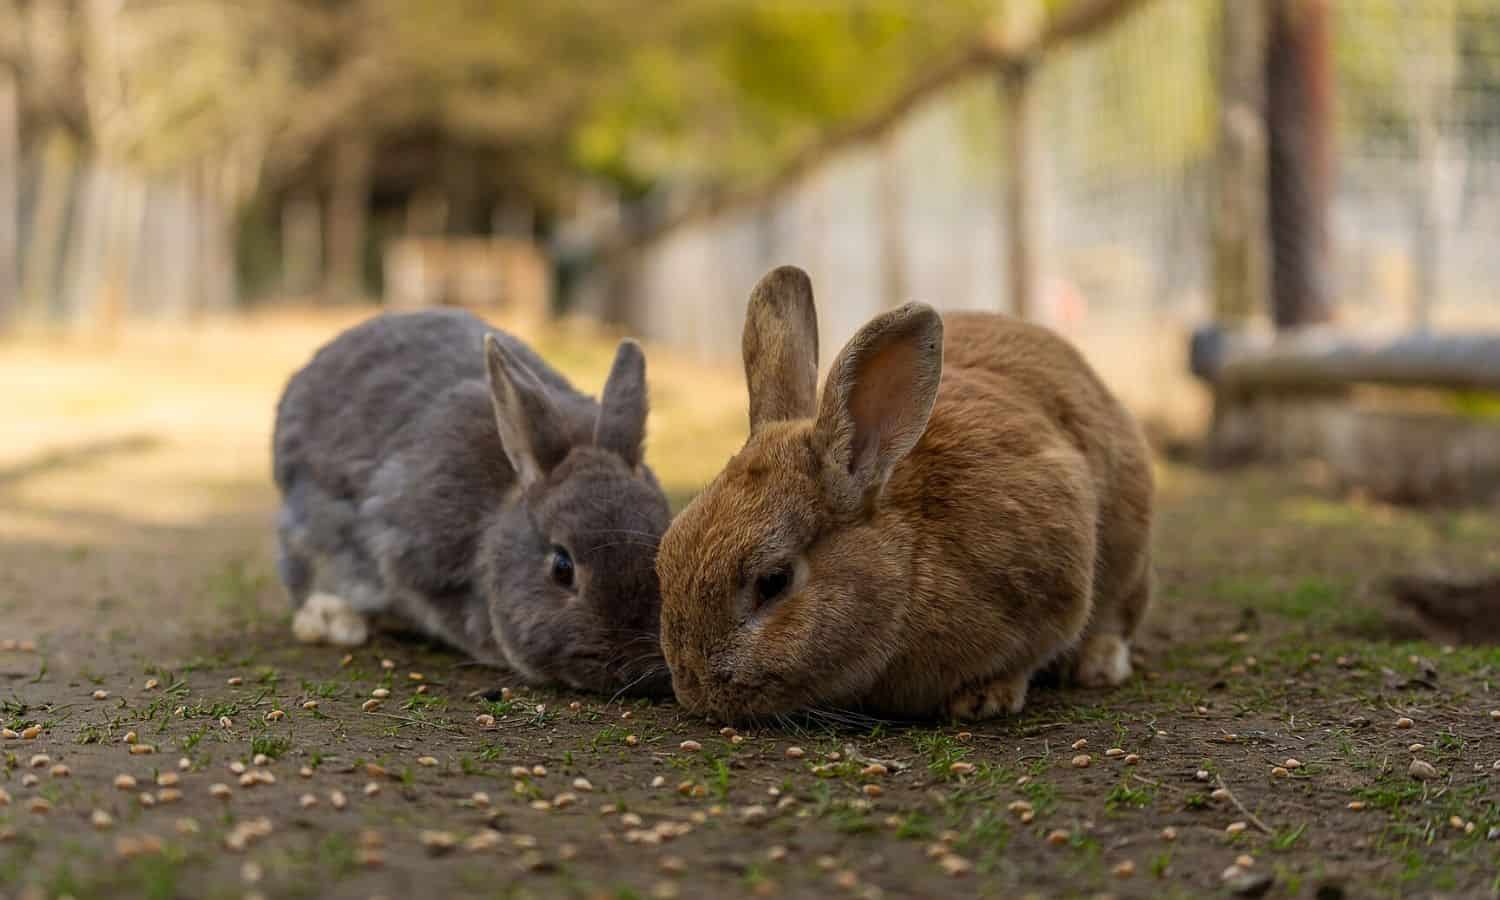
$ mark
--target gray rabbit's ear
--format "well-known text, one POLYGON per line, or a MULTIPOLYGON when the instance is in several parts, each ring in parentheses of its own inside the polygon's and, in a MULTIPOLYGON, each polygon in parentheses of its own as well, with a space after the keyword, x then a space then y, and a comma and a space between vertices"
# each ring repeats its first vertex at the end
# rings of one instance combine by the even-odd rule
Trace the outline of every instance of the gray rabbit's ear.
POLYGON ((621 341, 602 393, 594 434, 594 443, 619 455, 632 467, 638 466, 642 460, 648 404, 644 353, 635 341, 627 339, 621 341))
POLYGON ((818 342, 817 318, 810 279, 804 271, 792 266, 781 266, 764 275, 751 292, 742 341, 742 350, 749 396, 750 429, 752 433, 771 422, 810 418, 815 412, 817 381, 818 342))
POLYGON ((828 492, 840 508, 852 514, 868 507, 878 495, 894 467, 909 453, 925 432, 942 375, 943 321, 934 309, 924 304, 909 303, 873 319, 854 335, 835 360, 826 381, 813 439, 822 457, 828 492))
POLYGON ((525 363, 493 334, 487 334, 484 340, 487 373, 498 430, 507 457, 522 488, 531 485, 567 454, 568 443, 556 411, 541 382, 525 363))

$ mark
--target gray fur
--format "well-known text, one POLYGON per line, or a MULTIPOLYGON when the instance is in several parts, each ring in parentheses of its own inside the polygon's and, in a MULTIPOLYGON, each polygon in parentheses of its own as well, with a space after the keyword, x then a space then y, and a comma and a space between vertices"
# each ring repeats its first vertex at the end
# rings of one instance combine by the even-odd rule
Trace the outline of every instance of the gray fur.
POLYGON ((525 678, 591 689, 664 691, 669 688, 658 645, 659 592, 653 557, 670 517, 667 502, 654 476, 639 460, 646 412, 644 362, 634 342, 622 342, 601 404, 579 392, 519 340, 462 311, 444 310, 379 316, 341 334, 292 377, 277 409, 273 471, 284 502, 278 522, 279 572, 295 608, 317 589, 341 596, 362 613, 391 612, 480 659, 515 669, 525 678), (557 585, 551 578, 551 547, 567 547, 577 566, 576 592, 557 585), (517 478, 534 461, 533 479, 517 478))

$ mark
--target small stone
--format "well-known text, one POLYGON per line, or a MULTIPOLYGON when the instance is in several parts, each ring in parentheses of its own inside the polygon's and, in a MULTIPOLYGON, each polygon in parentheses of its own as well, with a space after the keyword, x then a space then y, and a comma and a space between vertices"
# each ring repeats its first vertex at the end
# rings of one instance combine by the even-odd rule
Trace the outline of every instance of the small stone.
POLYGON ((175 787, 180 781, 179 777, 175 772, 167 771, 159 774, 156 779, 156 784, 161 787, 175 787))
POLYGON ((355 858, 357 863, 367 868, 378 868, 384 865, 385 859, 383 854, 380 850, 372 848, 362 848, 356 851, 355 858))
POLYGON ((780 862, 786 859, 789 854, 788 848, 783 845, 774 845, 766 851, 767 859, 773 862, 780 862))
POLYGON ((1495 721, 1500 721, 1500 709, 1494 709, 1489 712, 1490 718, 1495 721))
POLYGON ((90 820, 91 825, 97 830, 106 830, 112 827, 114 823, 113 817, 107 812, 103 810, 95 810, 91 813, 90 820))
POLYGON ((1024 800, 1016 800, 1007 805, 1007 811, 1017 815, 1033 811, 1032 803, 1024 800))
POLYGON ((674 874, 680 874, 686 872, 687 868, 687 863, 683 858, 675 856, 665 856, 659 860, 658 865, 663 871, 674 874))
POLYGON ((256 766, 266 766, 271 762, 270 757, 265 754, 257 753, 252 759, 252 764, 256 766))
POLYGON ((1072 758, 1072 765, 1076 768, 1086 768, 1090 766, 1091 762, 1091 757, 1087 754, 1079 754, 1072 758))
POLYGON ((115 788, 119 790, 123 790, 127 791, 136 789, 137 785, 137 780, 131 775, 122 773, 116 776, 113 782, 115 788))
POLYGON ((687 752, 697 752, 701 750, 701 745, 699 742, 692 740, 684 740, 679 746, 682 751, 687 752))
POLYGON ((745 737, 737 734, 729 737, 729 742, 733 745, 737 746, 742 745, 745 741, 745 737))
POLYGON ((298 798, 299 806, 304 809, 308 809, 317 805, 319 801, 315 794, 305 793, 298 798))
POLYGON ((354 658, 352 654, 345 654, 340 660, 340 667, 346 667, 353 663, 354 658))
POLYGON ((92 692, 91 696, 94 700, 99 701, 106 700, 110 695, 108 691, 99 689, 92 692))
POLYGON ((9 806, 12 802, 12 797, 7 791, 0 787, 0 808, 9 806))
POLYGON ((795 759, 799 759, 805 757, 805 752, 803 748, 796 746, 790 746, 784 751, 784 755, 788 758, 795 759))
POLYGON ((1438 773, 1435 767, 1426 761, 1418 759, 1413 759, 1410 764, 1408 770, 1409 776, 1415 779, 1424 781, 1436 779, 1438 777, 1438 773))
POLYGON ((1133 876, 1136 870, 1135 863, 1131 860, 1124 860, 1113 867, 1111 871, 1114 877, 1122 879, 1127 879, 1133 876))
POLYGON ((1046 835, 1046 841, 1053 846, 1061 846, 1066 844, 1070 838, 1070 833, 1062 829, 1055 829, 1046 835))
POLYGON ((500 835, 493 830, 487 829, 475 834, 464 840, 462 848, 468 852, 481 852, 492 849, 498 846, 500 842, 500 835))
POLYGON ((190 835, 199 833, 200 829, 198 822, 194 818, 184 817, 176 820, 174 824, 174 828, 179 834, 190 835))
POLYGON ((1411 718, 1403 716, 1399 718, 1395 721, 1395 727, 1399 729, 1409 729, 1413 727, 1414 723, 1411 718))
POLYGON ((1246 822, 1242 821, 1236 821, 1229 824, 1225 830, 1226 834, 1233 836, 1244 832, 1248 827, 1246 822))

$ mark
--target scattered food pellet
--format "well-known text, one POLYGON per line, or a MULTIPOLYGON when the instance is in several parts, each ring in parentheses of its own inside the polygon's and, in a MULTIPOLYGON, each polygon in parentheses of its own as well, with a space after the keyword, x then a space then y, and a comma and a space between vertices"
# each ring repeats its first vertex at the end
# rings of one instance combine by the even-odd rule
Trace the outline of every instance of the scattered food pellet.
POLYGON ((1139 764, 1140 760, 1140 755, 1132 753, 1126 755, 1123 760, 1123 764, 1133 766, 1139 764))
POLYGON ((882 795, 883 792, 881 787, 876 784, 867 784, 862 787, 863 793, 868 797, 873 798, 877 798, 882 795))
POLYGON ((1211 778, 1210 773, 1206 770, 1200 769, 1195 772, 1194 779, 1200 782, 1206 782, 1211 778))
POLYGON ((220 727, 224 729, 232 728, 233 722, 228 716, 220 716, 219 723, 220 727))
POLYGON ((317 710, 319 707, 319 701, 315 699, 310 699, 302 702, 302 709, 310 711, 317 710))
POLYGON ((491 802, 490 796, 484 792, 474 792, 470 798, 470 803, 476 807, 481 808, 486 808, 490 806, 491 802))
POLYGON ((624 739, 624 743, 628 746, 633 747, 639 745, 639 739, 637 735, 633 734, 627 734, 624 739))
POLYGON ((362 711, 367 713, 377 711, 381 706, 381 702, 376 699, 368 699, 362 705, 362 711))
POLYGON ((419 839, 422 845, 430 851, 438 853, 450 850, 457 844, 457 839, 451 832, 432 830, 424 830, 420 832, 419 839))
POLYGON ((179 776, 174 772, 161 772, 156 779, 157 785, 163 787, 171 787, 176 786, 179 782, 179 776))
POLYGON ((1287 768, 1280 766, 1276 766, 1271 768, 1270 772, 1273 777, 1287 777, 1291 774, 1287 768))
POLYGON ((315 794, 305 793, 299 797, 299 805, 304 809, 312 808, 318 804, 318 799, 315 794))
POLYGON ((232 797, 232 790, 227 784, 221 783, 215 783, 210 786, 209 791, 212 796, 218 799, 226 801, 232 797))
POLYGON ((363 789, 363 793, 367 796, 372 797, 380 793, 381 787, 378 783, 373 781, 366 784, 363 789))
POLYGON ((1500 709, 1495 709, 1488 712, 1491 719, 1496 721, 1500 721, 1500 709))
POLYGON ((582 792, 593 792, 593 786, 589 780, 582 777, 573 779, 572 785, 575 790, 582 792))
POLYGON ((1408 774, 1413 778, 1420 780, 1431 780, 1438 777, 1438 773, 1435 767, 1426 761, 1419 759, 1413 759, 1410 764, 1408 770, 1408 774))
POLYGON ((699 742, 692 740, 685 740, 679 745, 681 750, 685 752, 697 752, 701 749, 701 745, 699 742))
POLYGON ((1253 867, 1255 861, 1253 857, 1247 854, 1240 854, 1235 861, 1235 865, 1245 869, 1253 867))
POLYGON ((163 804, 168 804, 180 801, 182 797, 181 791, 175 788, 164 788, 157 792, 157 801, 163 804))
POLYGON ((121 790, 134 790, 137 786, 137 780, 131 775, 122 773, 116 776, 113 782, 115 788, 121 790))
POLYGON ((1409 729, 1413 727, 1414 723, 1411 718, 1402 716, 1395 721, 1395 727, 1399 729, 1409 729))
POLYGON ((230 686, 239 686, 243 684, 243 678, 239 676, 235 676, 228 678, 226 683, 230 686))
POLYGON ((91 825, 98 830, 105 830, 113 826, 114 822, 113 817, 107 812, 103 810, 94 810, 91 814, 90 819, 91 825))
POLYGON ((1169 842, 1175 841, 1178 835, 1177 830, 1171 826, 1167 826, 1162 829, 1160 833, 1161 838, 1169 842))
POLYGON ((27 773, 22 776, 21 781, 22 786, 27 788, 34 787, 39 784, 40 780, 37 775, 31 773, 27 773))
POLYGON ((371 691, 371 697, 378 699, 385 699, 389 697, 391 693, 389 689, 382 687, 376 688, 371 691))
POLYGON ((1303 764, 1298 760, 1294 758, 1287 758, 1282 765, 1289 770, 1294 770, 1302 767, 1303 764))
POLYGON ((329 793, 329 801, 331 806, 336 810, 343 810, 347 805, 347 797, 342 791, 334 790, 329 793))
POLYGON ((1088 744, 1087 739, 1079 739, 1071 744, 1071 748, 1075 750, 1083 750, 1088 744))
POLYGON ((306 779, 312 778, 314 774, 314 770, 306 765, 299 768, 298 773, 299 777, 306 779))
POLYGON ((788 758, 797 759, 804 757, 805 753, 802 747, 794 746, 790 746, 784 751, 784 755, 788 758))
POLYGON ((1133 861, 1129 860, 1124 860, 1113 867, 1111 871, 1115 877, 1123 879, 1132 877, 1135 873, 1135 865, 1133 861))
POLYGON ((1247 823, 1240 821, 1236 821, 1229 824, 1225 830, 1228 835, 1237 835, 1243 832, 1248 828, 1247 823))
POLYGON ((542 764, 535 764, 531 770, 531 774, 536 777, 545 777, 548 773, 547 769, 542 764))
POLYGON ((45 754, 35 754, 30 758, 29 762, 30 768, 44 768, 51 764, 50 757, 45 754))
POLYGON ((146 755, 153 754, 156 748, 152 744, 137 743, 129 746, 129 753, 133 755, 146 755))
POLYGON ((231 772, 237 775, 243 775, 247 770, 247 766, 242 761, 234 760, 228 766, 231 772))
POLYGON ((1421 743, 1413 743, 1408 746, 1409 753, 1415 754, 1420 752, 1425 749, 1425 745, 1421 743))
POLYGON ((1071 837, 1068 831, 1060 829, 1056 829, 1048 833, 1046 837, 1047 842, 1054 846, 1061 846, 1067 843, 1071 837))
POLYGON ((388 659, 382 659, 380 665, 383 670, 390 671, 395 668, 395 661, 388 659))
POLYGON ((69 777, 71 773, 69 767, 60 763, 53 766, 50 770, 51 776, 55 778, 64 778, 69 777))
POLYGON ((657 775, 652 780, 650 784, 654 788, 659 788, 664 786, 666 782, 665 776, 657 775))
POLYGON ((340 661, 340 667, 346 667, 352 663, 354 659, 353 654, 345 654, 340 661))
POLYGON ((868 777, 879 777, 888 774, 888 769, 885 765, 878 763, 872 763, 861 769, 861 775, 868 777))
POLYGON ((1360 811, 1365 808, 1365 804, 1363 801, 1355 800, 1356 801, 1351 801, 1347 804, 1347 808, 1353 811, 1360 811))
POLYGON ((94 690, 91 695, 94 700, 100 701, 108 699, 110 695, 108 691, 102 689, 94 690))
POLYGON ((266 766, 271 762, 270 757, 262 753, 256 753, 252 759, 252 764, 256 766, 266 766))
POLYGON ((51 812, 52 808, 50 801, 40 796, 29 799, 28 806, 29 811, 35 814, 43 815, 51 812))
POLYGON ((20 733, 20 738, 28 740, 33 740, 40 736, 43 730, 41 725, 33 725, 23 729, 20 733))
POLYGON ((1209 794, 1213 800, 1220 801, 1224 801, 1230 798, 1230 792, 1223 788, 1217 788, 1209 794))
POLYGON ((19 733, 7 727, 3 728, 0 728, 0 739, 9 740, 19 739, 20 737, 19 733))
POLYGON ((1113 747, 1105 750, 1105 756, 1111 758, 1123 757, 1125 755, 1125 751, 1121 748, 1117 747, 1113 747))
POLYGON ((417 759, 418 764, 425 767, 434 767, 440 763, 436 758, 429 756, 422 756, 417 759))
POLYGON ((582 710, 582 703, 578 701, 570 702, 568 707, 570 711, 574 712, 578 712, 582 710))
POLYGON ((494 716, 487 713, 477 715, 474 722, 483 728, 490 728, 495 726, 496 720, 494 716))
POLYGON ((1079 754, 1072 758, 1072 765, 1077 768, 1087 768, 1091 763, 1091 757, 1087 754, 1079 754))
POLYGON ((154 807, 157 803, 157 799, 155 795, 148 791, 138 794, 138 801, 141 806, 148 808, 154 807))
POLYGON ((5 807, 10 805, 12 801, 10 794, 2 788, 0 788, 0 807, 5 807))
POLYGON ((972 774, 976 769, 976 765, 966 762, 961 761, 952 763, 949 767, 951 773, 962 776, 972 774))
POLYGON ((186 757, 182 757, 178 759, 177 767, 179 771, 187 771, 192 767, 192 763, 190 759, 186 757))
POLYGON ((155 690, 159 685, 159 680, 152 678, 146 681, 143 688, 148 691, 155 690))
POLYGON ((949 853, 939 858, 939 865, 945 873, 952 877, 961 877, 972 870, 972 865, 969 861, 958 855, 949 853))

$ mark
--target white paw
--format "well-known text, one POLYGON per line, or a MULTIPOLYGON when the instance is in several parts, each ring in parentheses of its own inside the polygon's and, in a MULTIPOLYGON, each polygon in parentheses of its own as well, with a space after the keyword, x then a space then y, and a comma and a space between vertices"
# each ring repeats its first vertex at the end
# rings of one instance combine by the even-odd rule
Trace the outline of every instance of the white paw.
POLYGON ((1132 670, 1128 645, 1121 637, 1111 634, 1096 634, 1088 639, 1080 651, 1075 670, 1075 679, 1085 687, 1111 687, 1120 685, 1131 676, 1132 670))
POLYGON ((311 595, 294 616, 292 627, 295 638, 303 643, 328 643, 339 646, 357 646, 365 643, 369 635, 368 623, 347 601, 336 595, 319 592, 311 595))

